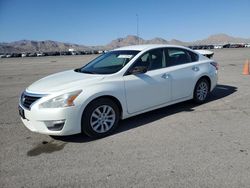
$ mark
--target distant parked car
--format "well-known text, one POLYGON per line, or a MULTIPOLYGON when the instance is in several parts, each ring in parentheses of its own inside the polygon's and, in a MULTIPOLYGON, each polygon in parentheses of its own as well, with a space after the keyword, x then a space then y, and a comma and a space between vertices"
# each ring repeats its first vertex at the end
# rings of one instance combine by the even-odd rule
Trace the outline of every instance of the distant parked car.
POLYGON ((223 45, 214 45, 214 49, 222 49, 223 47, 223 45))
POLYGON ((21 57, 22 54, 20 53, 13 53, 12 52, 11 57, 21 57))
POLYGON ((238 48, 241 47, 237 44, 230 44, 230 48, 238 48))
POLYGON ((85 52, 84 51, 80 51, 80 55, 85 55, 85 52))
POLYGON ((195 102, 200 104, 205 102, 210 91, 214 89, 217 83, 217 74, 218 64, 214 61, 190 49, 184 47, 168 45, 136 45, 115 49, 100 56, 81 68, 62 72, 45 77, 29 86, 20 96, 19 111, 22 120, 26 127, 32 131, 50 135, 69 135, 83 132, 89 136, 96 137, 102 137, 111 133, 118 125, 119 120, 123 119, 152 110, 183 101, 193 99, 195 102))
POLYGON ((6 58, 6 55, 5 54, 1 54, 0 57, 1 58, 6 58))
POLYGON ((39 57, 44 56, 44 53, 40 52, 38 52, 37 55, 39 57))
POLYGON ((60 56, 60 52, 52 52, 52 56, 60 56))
POLYGON ((83 52, 87 55, 90 54, 92 54, 92 52, 87 50, 83 52))
POLYGON ((60 55, 71 55, 71 53, 67 51, 62 51, 64 52, 60 52, 60 55))
POLYGON ((214 45, 209 45, 208 44, 207 49, 214 49, 214 45))
POLYGON ((29 53, 28 52, 27 57, 36 57, 38 55, 35 53, 29 53))
POLYGON ((22 57, 26 57, 28 55, 26 53, 22 53, 21 56, 22 57))
POLYGON ((226 44, 222 46, 224 47, 222 48, 230 48, 230 44, 226 44))
POLYGON ((48 52, 47 51, 46 56, 59 56, 60 54, 60 52, 48 52))

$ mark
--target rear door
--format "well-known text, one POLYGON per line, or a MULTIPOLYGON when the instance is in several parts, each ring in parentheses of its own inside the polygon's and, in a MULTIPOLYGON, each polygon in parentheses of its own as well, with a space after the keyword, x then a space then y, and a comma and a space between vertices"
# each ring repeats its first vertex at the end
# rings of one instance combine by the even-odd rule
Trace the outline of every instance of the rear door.
POLYGON ((180 48, 167 48, 165 49, 166 61, 167 67, 169 67, 169 75, 171 76, 172 84, 172 96, 171 100, 173 101, 187 97, 191 96, 193 92, 193 88, 195 80, 195 76, 199 71, 198 60, 198 56, 192 52, 190 52, 187 50, 180 48))

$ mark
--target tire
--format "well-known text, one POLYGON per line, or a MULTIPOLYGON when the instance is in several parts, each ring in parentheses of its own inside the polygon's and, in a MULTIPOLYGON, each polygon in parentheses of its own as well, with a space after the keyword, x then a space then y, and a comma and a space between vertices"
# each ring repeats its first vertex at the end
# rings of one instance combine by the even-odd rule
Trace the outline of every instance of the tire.
POLYGON ((86 134, 87 136, 95 138, 99 138, 107 136, 111 134, 115 129, 118 125, 118 124, 120 117, 120 112, 118 107, 116 103, 110 99, 106 98, 100 98, 93 101, 89 104, 87 106, 83 113, 82 118, 81 124, 82 128, 82 132, 86 134))
POLYGON ((201 78, 196 84, 194 91, 193 99, 195 103, 199 104, 203 104, 206 100, 209 94, 210 87, 209 84, 208 80, 205 78, 201 78))

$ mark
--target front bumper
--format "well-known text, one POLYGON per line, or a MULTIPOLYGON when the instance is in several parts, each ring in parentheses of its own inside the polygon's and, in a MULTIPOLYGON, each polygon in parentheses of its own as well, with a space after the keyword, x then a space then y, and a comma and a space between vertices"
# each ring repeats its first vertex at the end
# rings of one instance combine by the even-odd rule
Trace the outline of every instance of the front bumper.
POLYGON ((24 113, 25 119, 21 117, 21 119, 23 123, 27 128, 33 132, 35 132, 50 135, 69 135, 76 134, 81 132, 81 111, 80 107, 75 106, 62 108, 46 109, 39 109, 38 105, 33 105, 30 110, 29 110, 25 108, 20 104, 19 105, 24 111, 24 113), (54 121, 64 121, 64 124, 61 130, 50 130, 48 127, 48 122, 52 122, 54 121))

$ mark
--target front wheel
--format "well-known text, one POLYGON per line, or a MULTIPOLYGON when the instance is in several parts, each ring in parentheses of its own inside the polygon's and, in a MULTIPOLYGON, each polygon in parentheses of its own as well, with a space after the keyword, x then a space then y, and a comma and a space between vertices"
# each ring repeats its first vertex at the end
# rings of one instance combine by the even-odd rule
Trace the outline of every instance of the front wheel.
POLYGON ((117 127, 120 115, 119 109, 115 102, 107 98, 101 98, 91 102, 86 108, 82 116, 82 132, 83 132, 89 136, 98 138, 103 137, 108 135, 117 127))
POLYGON ((209 81, 208 83, 207 79, 203 78, 199 80, 196 85, 194 90, 194 94, 193 98, 196 103, 201 104, 205 102, 209 93, 209 81))

